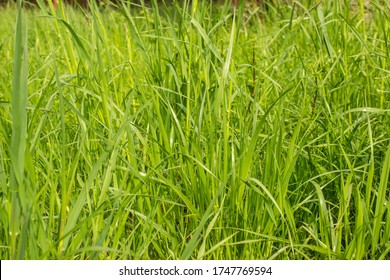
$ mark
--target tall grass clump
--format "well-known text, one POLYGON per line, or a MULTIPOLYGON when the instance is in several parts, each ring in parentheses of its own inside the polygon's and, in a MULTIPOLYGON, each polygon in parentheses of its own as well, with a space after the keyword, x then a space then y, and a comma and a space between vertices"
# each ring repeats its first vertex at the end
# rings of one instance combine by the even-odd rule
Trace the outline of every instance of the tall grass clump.
POLYGON ((234 8, 229 1, 153 1, 91 2, 88 8, 73 8, 60 2, 58 8, 38 0, 39 8, 26 10, 10 5, 0 11, 0 56, 4 62, 0 77, 0 110, 1 259, 52 259, 389 259, 390 243, 389 174, 390 170, 389 15, 390 5, 385 1, 372 1, 369 7, 361 0, 356 7, 348 1, 302 1, 259 7, 242 1, 234 8))

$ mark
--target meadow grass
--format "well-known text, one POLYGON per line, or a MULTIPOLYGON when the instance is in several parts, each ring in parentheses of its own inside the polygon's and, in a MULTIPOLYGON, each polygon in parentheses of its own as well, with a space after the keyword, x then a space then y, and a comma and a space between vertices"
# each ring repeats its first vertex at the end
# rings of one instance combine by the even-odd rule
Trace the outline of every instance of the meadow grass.
POLYGON ((372 0, 369 18, 362 1, 356 10, 346 1, 303 1, 268 7, 267 11, 241 3, 236 9, 228 2, 216 4, 211 1, 192 0, 169 3, 158 1, 99 5, 92 2, 89 10, 76 9, 60 4, 58 9, 39 1, 39 9, 22 9, 12 4, 0 9, 0 167, 1 200, 0 259, 388 259, 390 255, 390 218, 389 189, 390 155, 390 90, 389 2, 372 0))

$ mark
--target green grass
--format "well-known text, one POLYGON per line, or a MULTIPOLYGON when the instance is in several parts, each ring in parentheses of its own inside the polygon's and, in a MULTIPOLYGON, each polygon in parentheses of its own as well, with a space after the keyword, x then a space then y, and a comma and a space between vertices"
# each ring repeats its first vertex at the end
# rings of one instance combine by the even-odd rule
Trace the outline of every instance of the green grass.
POLYGON ((385 1, 371 1, 372 14, 368 18, 363 5, 356 9, 348 6, 348 1, 323 1, 318 5, 305 1, 271 7, 266 12, 249 5, 233 9, 228 2, 219 4, 208 1, 195 0, 165 5, 163 1, 137 5, 125 3, 115 7, 92 5, 89 11, 62 6, 57 10, 51 5, 32 10, 18 9, 14 4, 0 9, 0 185, 0 259, 388 259, 390 255, 390 212, 389 195, 390 149, 390 87, 389 4, 385 1))

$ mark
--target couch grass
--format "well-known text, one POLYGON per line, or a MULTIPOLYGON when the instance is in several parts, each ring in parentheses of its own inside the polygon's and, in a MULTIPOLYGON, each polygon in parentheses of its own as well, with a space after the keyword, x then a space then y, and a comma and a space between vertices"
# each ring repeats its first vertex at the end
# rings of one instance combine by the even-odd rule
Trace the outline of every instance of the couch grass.
POLYGON ((318 5, 305 1, 271 7, 266 12, 249 5, 233 8, 229 3, 217 4, 208 1, 194 0, 171 4, 158 3, 134 5, 126 2, 116 6, 91 4, 90 10, 40 5, 39 9, 19 9, 14 4, 0 9, 0 166, 1 202, 0 259, 379 259, 389 259, 390 243, 389 175, 390 169, 390 89, 389 3, 381 1, 372 1, 369 19, 363 4, 358 10, 350 8, 347 1, 323 1, 318 5))

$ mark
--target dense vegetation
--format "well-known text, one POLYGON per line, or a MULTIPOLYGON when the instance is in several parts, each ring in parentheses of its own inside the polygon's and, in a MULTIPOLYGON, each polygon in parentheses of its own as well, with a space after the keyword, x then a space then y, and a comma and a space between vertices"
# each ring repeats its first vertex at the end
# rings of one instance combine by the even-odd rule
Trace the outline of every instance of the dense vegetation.
POLYGON ((228 0, 225 4, 194 0, 170 4, 152 1, 150 5, 131 5, 128 1, 115 7, 92 4, 88 11, 65 6, 41 5, 39 9, 20 10, 13 4, 0 10, 0 169, 0 258, 55 259, 389 259, 390 216, 389 189, 390 154, 390 90, 389 2, 371 1, 371 10, 366 10, 362 2, 354 8, 346 1, 302 1, 270 7, 266 11, 254 6, 241 4, 235 9, 228 0))

